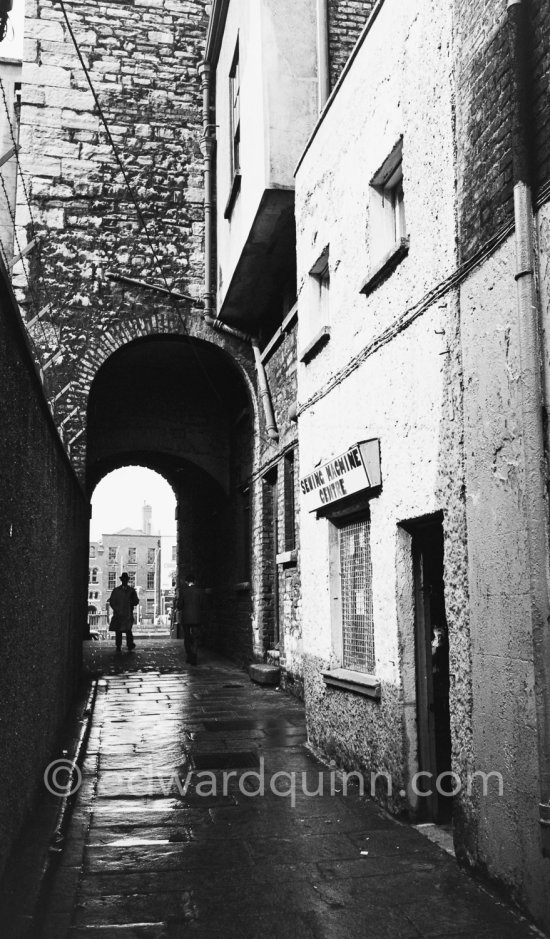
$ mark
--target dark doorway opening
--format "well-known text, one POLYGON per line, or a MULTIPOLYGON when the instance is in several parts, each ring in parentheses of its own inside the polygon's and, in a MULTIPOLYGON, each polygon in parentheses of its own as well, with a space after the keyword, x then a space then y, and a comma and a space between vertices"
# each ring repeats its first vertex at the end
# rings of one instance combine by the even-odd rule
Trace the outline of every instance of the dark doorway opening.
POLYGON ((419 810, 422 820, 444 824, 450 821, 452 814, 452 800, 453 778, 448 775, 451 770, 451 743, 449 697, 449 646, 444 594, 444 545, 442 519, 439 515, 411 525, 415 606, 415 649, 419 771, 427 775, 419 777, 417 790, 426 794, 419 798, 419 810))

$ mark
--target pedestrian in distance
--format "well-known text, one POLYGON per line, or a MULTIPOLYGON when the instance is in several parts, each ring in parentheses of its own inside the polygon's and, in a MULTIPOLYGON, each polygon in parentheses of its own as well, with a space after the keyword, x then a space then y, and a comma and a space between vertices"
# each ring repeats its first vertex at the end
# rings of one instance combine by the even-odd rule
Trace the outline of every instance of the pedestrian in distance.
POLYGON ((116 651, 121 652, 123 632, 125 633, 128 651, 132 651, 135 647, 132 630, 134 623, 134 607, 138 606, 139 600, 135 589, 129 585, 129 575, 125 572, 120 575, 121 585, 113 589, 108 602, 113 610, 113 614, 108 629, 115 632, 116 651))
POLYGON ((177 602, 177 608, 179 612, 178 622, 183 631, 184 644, 187 662, 193 665, 198 665, 198 650, 200 639, 203 615, 203 599, 204 593, 203 589, 197 586, 194 574, 189 574, 180 591, 177 602))

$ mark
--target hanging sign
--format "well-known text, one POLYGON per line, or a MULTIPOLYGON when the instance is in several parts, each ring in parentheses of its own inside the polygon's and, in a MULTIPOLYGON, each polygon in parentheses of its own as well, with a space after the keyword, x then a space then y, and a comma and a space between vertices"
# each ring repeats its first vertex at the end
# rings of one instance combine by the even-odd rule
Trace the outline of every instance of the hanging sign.
POLYGON ((311 473, 300 480, 302 501, 307 511, 314 511, 364 490, 381 486, 380 442, 378 438, 358 443, 348 449, 345 453, 318 467, 311 473))

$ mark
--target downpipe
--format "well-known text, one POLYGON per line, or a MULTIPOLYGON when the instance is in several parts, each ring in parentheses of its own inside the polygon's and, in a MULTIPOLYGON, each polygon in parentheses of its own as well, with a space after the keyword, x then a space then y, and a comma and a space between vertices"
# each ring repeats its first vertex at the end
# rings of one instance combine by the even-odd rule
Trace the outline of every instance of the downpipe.
POLYGON ((266 422, 266 430, 270 439, 274 440, 278 440, 279 436, 276 425, 266 376, 264 366, 261 357, 260 349, 256 343, 252 341, 252 347, 254 354, 258 383, 259 391, 263 406, 266 422))
POLYGON ((513 156, 517 302, 519 323, 525 496, 530 586, 540 788, 539 818, 543 856, 550 857, 550 605, 548 554, 548 537, 547 468, 543 416, 545 408, 538 301, 535 281, 534 228, 533 202, 530 182, 529 143, 527 11, 525 0, 507 0, 507 20, 512 78, 512 152, 513 156))
POLYGON ((317 0, 317 52, 318 74, 318 105, 319 115, 323 110, 330 94, 329 48, 328 38, 329 34, 328 23, 328 0, 317 0))

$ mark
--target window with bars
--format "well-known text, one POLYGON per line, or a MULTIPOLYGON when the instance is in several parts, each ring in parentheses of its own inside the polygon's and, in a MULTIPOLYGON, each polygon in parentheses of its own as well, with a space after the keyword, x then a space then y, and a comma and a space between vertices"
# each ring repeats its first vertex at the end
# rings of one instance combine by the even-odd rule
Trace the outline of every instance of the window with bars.
POLYGON ((296 545, 296 528, 295 505, 295 469, 294 452, 291 451, 284 456, 284 523, 285 551, 295 550, 296 545))
POLYGON ((370 545, 370 519, 364 519, 345 525, 339 529, 339 552, 341 584, 343 667, 356 671, 373 673, 375 669, 374 634, 372 591, 372 571, 370 545))

